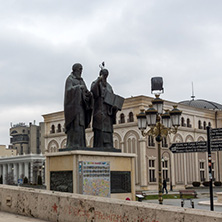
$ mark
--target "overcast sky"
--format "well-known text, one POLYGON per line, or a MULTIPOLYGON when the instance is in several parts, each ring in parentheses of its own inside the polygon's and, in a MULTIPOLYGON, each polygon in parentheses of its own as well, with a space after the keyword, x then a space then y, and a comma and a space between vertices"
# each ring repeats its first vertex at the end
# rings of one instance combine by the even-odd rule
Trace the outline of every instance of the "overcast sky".
POLYGON ((54 112, 63 110, 64 85, 66 77, 70 74, 72 65, 77 62, 83 65, 83 77, 89 89, 92 81, 98 76, 100 63, 104 60, 110 73, 108 80, 116 93, 125 97, 144 95, 151 96, 151 77, 158 76, 163 77, 165 93, 161 96, 164 99, 177 102, 190 99, 193 81, 196 99, 204 99, 222 103, 221 79, 222 69, 222 0, 216 0, 83 0, 79 1, 71 0, 0 0, 0 108, 0 144, 9 145, 9 133, 10 123, 15 124, 21 122, 28 123, 34 121, 38 122, 43 121, 42 114, 54 112))

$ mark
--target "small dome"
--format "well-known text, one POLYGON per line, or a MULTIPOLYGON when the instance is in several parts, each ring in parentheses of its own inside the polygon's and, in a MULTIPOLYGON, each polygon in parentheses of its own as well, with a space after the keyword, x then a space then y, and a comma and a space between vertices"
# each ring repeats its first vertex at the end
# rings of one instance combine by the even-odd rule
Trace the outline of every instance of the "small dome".
POLYGON ((179 102, 179 104, 187 105, 192 107, 205 109, 214 110, 222 110, 222 105, 215 102, 208 101, 206 100, 199 99, 197 100, 188 100, 179 102))

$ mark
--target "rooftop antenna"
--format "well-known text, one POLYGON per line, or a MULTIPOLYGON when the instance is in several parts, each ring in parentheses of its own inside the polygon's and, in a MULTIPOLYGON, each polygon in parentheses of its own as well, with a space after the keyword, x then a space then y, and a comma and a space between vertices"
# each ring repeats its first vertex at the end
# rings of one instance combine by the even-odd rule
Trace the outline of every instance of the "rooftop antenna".
POLYGON ((195 99, 194 90, 193 81, 192 84, 192 92, 191 99, 194 100, 195 99))

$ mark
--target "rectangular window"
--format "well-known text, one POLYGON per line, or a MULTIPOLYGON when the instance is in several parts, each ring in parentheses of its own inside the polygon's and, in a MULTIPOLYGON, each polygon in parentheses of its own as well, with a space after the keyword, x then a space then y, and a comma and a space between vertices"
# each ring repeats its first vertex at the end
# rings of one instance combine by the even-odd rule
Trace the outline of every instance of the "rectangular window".
POLYGON ((149 160, 149 182, 156 182, 155 171, 155 160, 149 160))
POLYGON ((205 181, 205 175, 204 162, 200 162, 200 179, 201 181, 205 181))
POLYGON ((165 137, 163 137, 162 142, 162 147, 168 147, 167 140, 167 138, 165 137))
POLYGON ((155 160, 149 160, 149 168, 155 168, 155 160))
POLYGON ((164 160, 162 163, 163 176, 163 180, 164 179, 167 181, 169 181, 168 174, 168 160, 164 160))
POLYGON ((148 146, 155 146, 154 139, 154 137, 149 135, 148 138, 148 146))

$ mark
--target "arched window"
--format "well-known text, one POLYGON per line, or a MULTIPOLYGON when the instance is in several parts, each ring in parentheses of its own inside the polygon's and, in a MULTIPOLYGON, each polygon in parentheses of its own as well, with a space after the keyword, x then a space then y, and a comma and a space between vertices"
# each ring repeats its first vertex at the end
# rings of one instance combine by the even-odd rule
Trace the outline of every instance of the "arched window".
POLYGON ((181 119, 181 126, 185 127, 183 126, 185 126, 185 121, 183 116, 181 119))
POLYGON ((133 112, 130 112, 129 115, 129 122, 134 122, 134 117, 133 112))
POLYGON ((10 133, 13 134, 19 133, 15 130, 14 130, 10 133))
POLYGON ((211 127, 211 122, 208 122, 208 126, 211 127))
POLYGON ((206 130, 206 120, 205 122, 204 120, 203 125, 204 130, 206 130))
POLYGON ((165 137, 163 137, 162 142, 162 147, 168 147, 167 140, 167 138, 165 137))
POLYGON ((154 139, 154 137, 150 135, 148 137, 148 146, 155 146, 154 139))
POLYGON ((51 133, 55 133, 55 126, 53 124, 51 127, 51 133))
POLYGON ((191 128, 190 120, 191 119, 187 118, 187 127, 191 128))
POLYGON ((198 129, 202 129, 202 124, 200 120, 198 122, 198 129))
POLYGON ((57 132, 59 132, 57 133, 61 132, 61 124, 58 124, 57 132))
POLYGON ((120 123, 125 123, 125 116, 122 112, 122 114, 120 114, 120 123))

